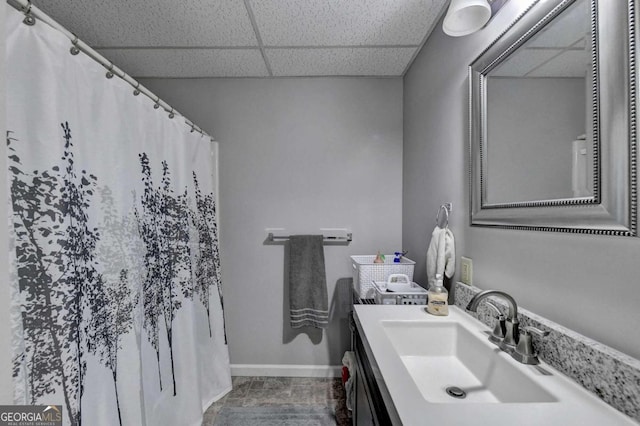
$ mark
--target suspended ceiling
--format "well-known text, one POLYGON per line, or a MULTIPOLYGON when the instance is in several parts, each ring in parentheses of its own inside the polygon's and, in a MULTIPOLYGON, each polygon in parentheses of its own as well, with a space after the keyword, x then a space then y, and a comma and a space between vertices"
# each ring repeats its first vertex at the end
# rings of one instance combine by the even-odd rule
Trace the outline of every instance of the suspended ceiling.
POLYGON ((590 5, 587 1, 578 1, 565 10, 550 23, 542 29, 499 66, 491 72, 491 77, 509 77, 546 78, 550 77, 579 78, 584 78, 590 67, 591 52, 590 39, 591 38, 590 5))
POLYGON ((402 76, 444 12, 448 0, 138 0, 33 0, 33 3, 133 77, 172 77, 176 78, 223 77, 355 76, 388 77, 402 76))

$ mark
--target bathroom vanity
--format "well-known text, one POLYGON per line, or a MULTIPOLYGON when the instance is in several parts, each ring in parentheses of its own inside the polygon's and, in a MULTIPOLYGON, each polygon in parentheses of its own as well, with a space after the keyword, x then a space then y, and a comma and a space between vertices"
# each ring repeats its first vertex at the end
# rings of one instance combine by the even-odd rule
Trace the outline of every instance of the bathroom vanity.
POLYGON ((532 365, 521 364, 488 340, 489 328, 457 306, 452 306, 448 317, 438 317, 427 314, 423 306, 355 305, 354 310, 354 345, 357 361, 357 392, 354 416, 354 425, 418 425, 435 424, 460 425, 477 424, 480 418, 483 424, 502 425, 565 425, 569 424, 592 425, 638 425, 635 421, 615 409, 548 364, 532 365))
POLYGON ((361 328, 354 324, 352 328, 353 336, 353 348, 356 359, 356 396, 353 411, 353 415, 354 425, 368 426, 373 425, 380 425, 399 424, 399 419, 394 408, 393 402, 384 383, 374 357, 369 346, 365 347, 366 340, 363 340, 359 330, 361 328), (390 418, 393 414, 393 420, 390 418))

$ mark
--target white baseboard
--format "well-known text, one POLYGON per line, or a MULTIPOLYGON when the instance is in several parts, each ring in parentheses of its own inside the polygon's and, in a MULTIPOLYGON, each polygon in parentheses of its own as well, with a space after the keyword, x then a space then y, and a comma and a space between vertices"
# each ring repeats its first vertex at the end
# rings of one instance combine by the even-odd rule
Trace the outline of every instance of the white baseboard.
POLYGON ((341 377, 342 366, 306 365, 283 365, 279 364, 267 365, 243 364, 230 364, 232 376, 259 376, 282 377, 329 377, 327 378, 341 377))

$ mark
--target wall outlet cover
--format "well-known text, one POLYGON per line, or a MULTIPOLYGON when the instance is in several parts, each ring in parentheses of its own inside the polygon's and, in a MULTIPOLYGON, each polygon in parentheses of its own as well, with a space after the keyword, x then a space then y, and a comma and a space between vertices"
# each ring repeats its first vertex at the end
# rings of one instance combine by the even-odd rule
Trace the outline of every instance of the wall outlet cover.
POLYGON ((461 282, 468 285, 473 285, 472 282, 473 269, 472 264, 472 259, 462 256, 461 259, 461 282))

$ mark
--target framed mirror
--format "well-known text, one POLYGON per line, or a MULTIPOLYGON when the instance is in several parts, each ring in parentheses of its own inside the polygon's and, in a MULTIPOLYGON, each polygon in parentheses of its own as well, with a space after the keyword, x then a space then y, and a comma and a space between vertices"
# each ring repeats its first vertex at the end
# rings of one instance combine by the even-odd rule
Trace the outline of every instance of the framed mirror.
POLYGON ((637 76, 635 47, 637 42, 635 0, 537 0, 469 66, 470 100, 470 207, 471 225, 535 230, 637 236, 637 161, 636 94, 637 76))

